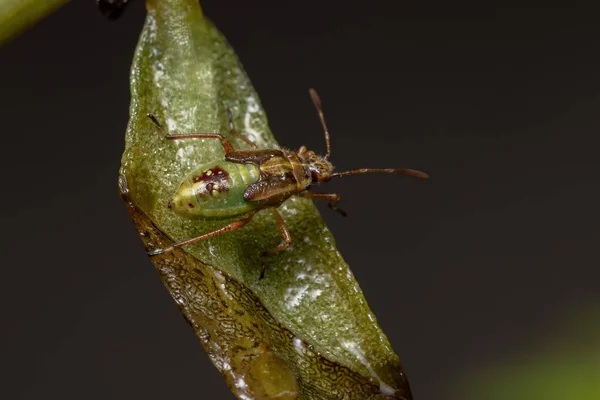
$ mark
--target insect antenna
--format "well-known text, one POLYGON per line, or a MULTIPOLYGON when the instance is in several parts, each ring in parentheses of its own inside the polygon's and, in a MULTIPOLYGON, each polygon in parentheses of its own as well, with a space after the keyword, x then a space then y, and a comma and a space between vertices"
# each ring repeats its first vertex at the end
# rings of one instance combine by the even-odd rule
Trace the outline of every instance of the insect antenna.
POLYGON ((330 178, 339 178, 347 176, 352 175, 367 173, 394 173, 406 175, 415 177, 420 178, 429 178, 429 175, 423 172, 415 170, 402 168, 396 169, 380 169, 369 168, 365 169, 360 169, 342 172, 332 174, 330 178))
POLYGON ((330 144, 330 137, 322 109, 321 101, 315 89, 311 88, 310 87, 309 91, 311 98, 316 109, 324 131, 325 136, 326 148, 326 154, 324 158, 325 160, 329 159, 331 153, 330 144))

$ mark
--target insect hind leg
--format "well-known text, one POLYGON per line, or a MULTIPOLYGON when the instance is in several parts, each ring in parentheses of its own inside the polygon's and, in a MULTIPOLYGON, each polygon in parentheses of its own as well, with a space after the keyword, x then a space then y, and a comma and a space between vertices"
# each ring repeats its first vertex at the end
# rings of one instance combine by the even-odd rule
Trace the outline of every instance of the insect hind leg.
POLYGON ((254 213, 244 218, 229 224, 224 227, 208 233, 199 236, 194 238, 179 242, 175 243, 169 247, 165 249, 159 249, 152 251, 147 254, 150 256, 154 256, 168 252, 172 251, 176 248, 180 248, 221 234, 228 232, 234 231, 239 229, 245 225, 250 222, 254 215, 254 213))
POLYGON ((148 113, 147 116, 161 133, 165 136, 167 136, 167 135, 162 126, 154 115, 150 113, 148 113))
MULTIPOLYGON (((229 140, 222 135, 217 133, 201 133, 179 134, 167 134, 162 126, 153 114, 147 114, 148 117, 162 134, 164 135, 166 139, 171 140, 193 139, 198 138, 202 139, 205 138, 212 138, 219 139, 224 149, 226 154, 229 154, 236 151, 229 140)), ((230 111, 228 109, 228 116, 230 129, 232 135, 242 140, 255 149, 256 145, 245 137, 237 132, 233 126, 233 124, 230 111)))
POLYGON ((213 133, 193 133, 189 134, 171 134, 164 136, 170 140, 193 139, 200 138, 198 139, 208 138, 212 138, 219 139, 224 149, 226 154, 229 154, 235 152, 235 150, 232 145, 230 141, 221 134, 213 133))

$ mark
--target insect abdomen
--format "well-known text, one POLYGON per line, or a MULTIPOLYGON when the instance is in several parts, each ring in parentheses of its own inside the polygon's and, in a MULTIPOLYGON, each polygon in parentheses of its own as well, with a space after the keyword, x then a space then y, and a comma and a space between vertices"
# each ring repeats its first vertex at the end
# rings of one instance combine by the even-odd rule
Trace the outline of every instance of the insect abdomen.
POLYGON ((259 172, 256 166, 249 164, 243 164, 224 161, 216 161, 201 166, 188 175, 178 189, 169 205, 175 213, 188 218, 225 218, 245 214, 257 208, 259 203, 244 201, 244 193, 249 184, 259 181, 259 172))

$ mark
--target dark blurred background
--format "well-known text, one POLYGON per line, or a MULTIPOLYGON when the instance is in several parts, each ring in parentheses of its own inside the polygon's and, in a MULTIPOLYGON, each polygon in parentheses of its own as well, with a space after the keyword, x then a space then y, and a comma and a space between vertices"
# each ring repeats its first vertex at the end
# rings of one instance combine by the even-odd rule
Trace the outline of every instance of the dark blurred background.
MULTIPOLYGON (((266 2, 203 0, 204 12, 231 41, 260 95, 277 138, 285 147, 296 148, 303 144, 324 152, 323 135, 306 89, 318 88, 332 135, 333 161, 340 170, 362 167, 410 167, 431 173, 430 181, 388 176, 358 176, 330 183, 330 190, 340 192, 348 219, 320 208, 382 327, 401 358, 417 400, 452 398, 444 389, 465 374, 513 355, 517 356, 551 334, 556 319, 599 302, 600 145, 600 27, 591 8, 552 7, 551 1, 543 8, 476 6, 466 2, 430 2, 421 6, 406 2, 372 1, 356 5, 340 1, 266 2)), ((134 1, 118 21, 108 21, 97 11, 93 0, 72 2, 0 50, 0 104, 2 139, 1 251, 3 276, 1 285, 3 399, 233 399, 148 260, 116 189, 129 105, 129 67, 145 14, 143 0, 134 1)))

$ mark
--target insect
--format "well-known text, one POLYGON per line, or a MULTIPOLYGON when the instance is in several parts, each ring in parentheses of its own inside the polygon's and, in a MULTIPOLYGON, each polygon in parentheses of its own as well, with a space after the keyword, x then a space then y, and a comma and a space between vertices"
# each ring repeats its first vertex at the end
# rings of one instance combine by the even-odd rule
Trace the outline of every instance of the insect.
MULTIPOLYGON (((263 256, 276 253, 286 249, 292 244, 292 238, 284 220, 277 209, 284 201, 294 195, 317 200, 327 200, 330 208, 345 216, 345 212, 336 207, 341 196, 334 193, 317 193, 309 191, 312 184, 326 182, 331 179, 366 173, 396 173, 422 178, 428 178, 427 174, 416 170, 400 168, 392 169, 360 169, 342 172, 333 172, 334 168, 329 159, 331 155, 330 137, 322 109, 320 98, 313 88, 309 92, 319 117, 324 132, 326 148, 326 155, 322 158, 302 145, 297 152, 274 149, 258 149, 255 144, 237 132, 233 125, 230 112, 228 110, 229 126, 232 135, 242 140, 249 145, 251 149, 235 150, 230 141, 219 133, 166 134, 157 119, 151 114, 147 115, 168 140, 204 139, 211 138, 220 140, 225 153, 224 157, 207 163, 198 167, 187 175, 172 198, 168 203, 168 207, 176 214, 191 219, 221 219, 235 217, 240 219, 217 230, 186 240, 174 244, 167 248, 153 251, 148 255, 156 255, 228 232, 237 230, 248 224, 256 213, 262 210, 269 209, 275 217, 283 242, 280 246, 263 252, 263 256)), ((260 278, 264 276, 265 268, 263 263, 260 278)))

